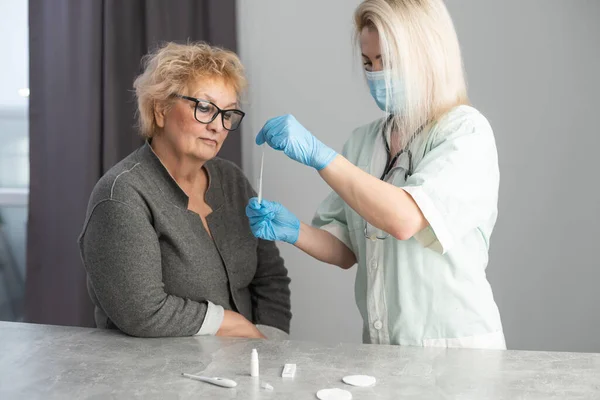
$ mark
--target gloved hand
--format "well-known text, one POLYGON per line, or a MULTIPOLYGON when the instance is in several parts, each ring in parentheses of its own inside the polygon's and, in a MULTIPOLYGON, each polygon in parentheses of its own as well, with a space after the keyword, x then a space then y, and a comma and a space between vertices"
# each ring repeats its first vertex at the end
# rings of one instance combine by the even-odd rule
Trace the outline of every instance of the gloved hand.
POLYGON ((336 157, 337 153, 333 150, 325 145, 317 139, 307 130, 291 115, 285 115, 270 119, 263 127, 256 137, 256 144, 261 145, 266 142, 274 149, 283 151, 287 156, 301 163, 319 170, 324 168, 336 157))
POLYGON ((246 214, 249 219, 252 232, 257 238, 272 241, 283 241, 294 245, 298 239, 300 228, 300 222, 297 217, 280 204, 275 202, 271 202, 263 199, 262 204, 258 204, 258 198, 254 197, 250 199, 246 209, 246 214))

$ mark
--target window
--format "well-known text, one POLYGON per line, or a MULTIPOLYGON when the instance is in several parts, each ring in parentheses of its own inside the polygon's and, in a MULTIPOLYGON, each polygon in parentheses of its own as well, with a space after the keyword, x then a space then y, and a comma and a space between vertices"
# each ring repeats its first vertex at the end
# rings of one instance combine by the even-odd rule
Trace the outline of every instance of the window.
POLYGON ((10 62, 0 62, 0 320, 18 321, 22 319, 25 275, 26 234, 29 175, 28 99, 29 95, 28 82, 28 0, 12 0, 0 2, 0 35, 3 39, 0 43, 0 54, 8 55, 5 59, 10 62))

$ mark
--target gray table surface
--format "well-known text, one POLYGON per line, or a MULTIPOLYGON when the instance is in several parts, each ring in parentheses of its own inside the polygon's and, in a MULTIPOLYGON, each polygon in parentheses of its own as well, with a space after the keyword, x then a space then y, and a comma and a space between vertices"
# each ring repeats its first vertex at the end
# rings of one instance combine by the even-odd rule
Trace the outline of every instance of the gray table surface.
POLYGON ((600 354, 470 350, 346 344, 328 345, 296 341, 281 341, 230 339, 203 337, 152 339, 131 338, 115 331, 0 322, 0 399, 194 399, 315 399, 318 389, 338 387, 350 391, 356 399, 600 399, 600 354), (231 378, 239 383, 235 389, 226 389, 181 377, 182 372, 231 378), (367 388, 355 388, 344 384, 340 378, 350 374, 367 374, 377 378, 376 386, 367 388), (250 356, 252 348, 257 348, 260 359, 260 379, 249 377, 250 356), (298 368, 294 379, 280 378, 284 363, 296 363, 298 368), (259 386, 263 381, 271 384, 275 389, 269 392, 259 386))

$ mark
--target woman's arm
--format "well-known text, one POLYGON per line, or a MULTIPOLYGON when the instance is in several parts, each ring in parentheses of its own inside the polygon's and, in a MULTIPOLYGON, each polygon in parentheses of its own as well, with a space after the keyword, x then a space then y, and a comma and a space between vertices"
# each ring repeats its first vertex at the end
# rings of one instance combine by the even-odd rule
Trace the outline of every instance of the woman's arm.
POLYGON ((330 164, 319 172, 321 176, 344 201, 368 222, 372 225, 388 233, 399 240, 407 240, 423 229, 428 226, 428 222, 412 197, 403 189, 378 179, 355 166, 339 154, 330 164))
POLYGON ((341 241, 329 232, 309 226, 300 222, 296 216, 280 204, 263 199, 261 204, 258 204, 257 198, 251 198, 245 212, 249 218, 251 230, 256 237, 270 241, 284 241, 294 245, 311 256, 321 261, 347 269, 357 262, 353 252, 341 241))
POLYGON ((218 334, 230 336, 255 337, 262 336, 253 324, 238 314, 226 311, 220 306, 208 302, 198 302, 168 294, 164 290, 160 249, 157 236, 148 218, 141 210, 122 202, 114 200, 105 200, 97 204, 89 217, 80 240, 81 255, 94 292, 103 310, 115 325, 122 331, 132 336, 145 337, 163 337, 190 336, 198 334, 218 334))
POLYGON ((329 232, 301 223, 299 236, 295 246, 309 255, 323 262, 338 266, 343 269, 350 269, 356 262, 356 256, 345 244, 329 232))
POLYGON ((275 149, 283 151, 287 156, 301 163, 315 168, 338 195, 363 218, 374 226, 387 232, 396 238, 401 240, 408 239, 428 225, 427 221, 410 195, 403 190, 380 180, 364 172, 318 140, 291 115, 285 115, 268 120, 256 137, 256 143, 260 145, 266 142, 275 149))
POLYGON ((490 220, 494 220, 497 211, 498 171, 497 152, 493 132, 489 123, 479 112, 471 108, 461 108, 451 113, 436 123, 436 139, 402 188, 381 181, 358 168, 319 141, 294 118, 288 115, 270 119, 256 137, 257 144, 267 143, 275 149, 283 151, 288 157, 316 169, 337 194, 344 201, 372 225, 387 232, 400 240, 414 237, 425 246, 433 248, 443 253, 449 250, 455 240, 471 230, 490 220))
POLYGON ((258 338, 265 339, 265 336, 259 331, 257 327, 240 314, 226 309, 224 312, 223 320, 219 329, 216 333, 216 336, 252 338, 258 338))
POLYGON ((249 286, 252 298, 253 318, 253 322, 258 325, 267 325, 289 334, 290 330, 291 312, 291 306, 289 285, 290 281, 287 270, 276 246, 273 242, 258 240, 256 251, 257 253, 257 265, 256 272, 249 286))

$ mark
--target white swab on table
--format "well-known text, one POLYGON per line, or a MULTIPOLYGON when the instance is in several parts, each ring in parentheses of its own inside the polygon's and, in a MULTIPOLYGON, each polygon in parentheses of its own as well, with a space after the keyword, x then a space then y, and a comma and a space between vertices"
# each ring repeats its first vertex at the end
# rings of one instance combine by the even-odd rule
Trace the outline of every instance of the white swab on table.
POLYGON ((191 379, 204 382, 213 384, 219 386, 229 388, 233 388, 237 386, 236 382, 232 380, 218 377, 212 377, 200 376, 184 373, 182 373, 183 376, 191 379))
POLYGON ((264 158, 265 152, 263 147, 262 151, 261 162, 259 179, 258 198, 258 202, 260 206, 262 202, 262 198, 263 178, 264 162, 264 158))
POLYGON ((273 386, 266 382, 263 382, 261 385, 261 386, 263 389, 271 391, 274 390, 273 386))

